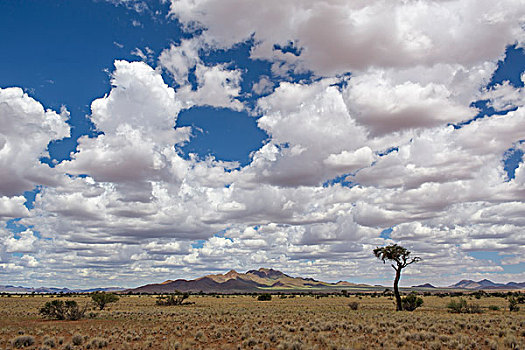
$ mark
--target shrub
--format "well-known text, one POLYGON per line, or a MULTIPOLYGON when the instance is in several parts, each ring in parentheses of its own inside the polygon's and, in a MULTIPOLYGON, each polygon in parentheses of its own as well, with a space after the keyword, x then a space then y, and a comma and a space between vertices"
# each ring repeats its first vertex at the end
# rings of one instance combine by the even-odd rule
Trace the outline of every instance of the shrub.
POLYGON ((65 302, 61 300, 53 300, 46 303, 39 311, 42 316, 53 319, 62 320, 77 320, 81 319, 84 315, 87 309, 87 305, 82 309, 80 309, 76 301, 70 300, 66 300, 65 302))
POLYGON ((518 305, 520 301, 519 299, 513 296, 509 296, 508 300, 509 302, 509 310, 512 312, 516 312, 520 309, 518 305))
POLYGON ((188 298, 189 298, 189 293, 181 293, 177 291, 173 294, 171 294, 167 296, 159 296, 156 302, 157 305, 162 306, 167 306, 182 305, 184 300, 188 298))
POLYGON ((475 304, 468 304, 466 300, 460 297, 459 301, 453 300, 452 300, 447 304, 447 308, 449 308, 449 312, 456 313, 466 313, 470 314, 475 313, 482 313, 482 310, 480 306, 475 304))
POLYGON ((51 337, 45 337, 43 343, 43 345, 45 345, 51 348, 53 348, 57 345, 56 344, 55 338, 51 337))
POLYGON ((258 295, 257 300, 260 301, 269 301, 273 298, 272 297, 270 293, 265 293, 258 295))
POLYGON ((350 302, 349 305, 350 309, 353 310, 358 310, 359 304, 358 302, 350 302))
POLYGON ((13 340, 12 341, 12 346, 18 348, 22 348, 27 347, 33 345, 35 341, 34 337, 25 335, 21 336, 19 336, 13 340))
POLYGON ((496 311, 500 310, 500 307, 496 305, 490 305, 488 306, 489 310, 496 311))
POLYGON ((406 311, 413 311, 419 307, 423 304, 423 300, 422 298, 417 296, 417 294, 413 293, 412 293, 407 296, 402 298, 402 309, 406 311))
POLYGON ((77 346, 82 345, 83 341, 83 337, 79 334, 75 334, 72 338, 72 341, 73 345, 77 346))
POLYGON ((92 339, 90 344, 91 346, 91 348, 98 349, 96 348, 100 349, 107 346, 108 345, 108 341, 106 339, 97 337, 92 339))
POLYGON ((119 298, 116 294, 112 293, 97 292, 97 293, 92 294, 91 299, 92 297, 92 301, 96 304, 99 309, 99 310, 103 310, 106 305, 110 303, 113 303, 119 300, 119 298))

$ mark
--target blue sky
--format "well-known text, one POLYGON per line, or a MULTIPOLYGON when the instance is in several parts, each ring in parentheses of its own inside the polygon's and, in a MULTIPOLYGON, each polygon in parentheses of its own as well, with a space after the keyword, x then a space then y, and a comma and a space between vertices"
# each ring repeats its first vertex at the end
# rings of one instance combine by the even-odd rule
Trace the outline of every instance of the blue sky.
POLYGON ((0 160, 3 167, 0 183, 1 259, 0 284, 87 286, 118 284, 125 286, 180 277, 196 277, 206 273, 268 267, 324 280, 387 283, 390 272, 372 259, 371 248, 395 242, 407 246, 426 261, 406 275, 406 284, 488 278, 497 281, 525 281, 523 202, 524 178, 524 67, 522 8, 518 1, 507 0, 500 8, 486 3, 471 14, 473 18, 495 18, 491 21, 466 20, 460 14, 469 9, 468 0, 433 5, 429 2, 384 5, 380 0, 358 5, 292 1, 281 11, 273 0, 262 6, 248 0, 240 10, 234 1, 101 1, 0 2, 0 63, 0 160), (61 274, 72 266, 82 281, 61 274), (391 23, 380 20, 394 11, 397 15, 391 23), (456 28, 457 36, 433 28, 456 28), (452 274, 447 266, 452 261, 458 270, 452 274), (352 16, 362 16, 362 22, 352 22, 352 16), (335 21, 344 12, 349 16, 335 21))

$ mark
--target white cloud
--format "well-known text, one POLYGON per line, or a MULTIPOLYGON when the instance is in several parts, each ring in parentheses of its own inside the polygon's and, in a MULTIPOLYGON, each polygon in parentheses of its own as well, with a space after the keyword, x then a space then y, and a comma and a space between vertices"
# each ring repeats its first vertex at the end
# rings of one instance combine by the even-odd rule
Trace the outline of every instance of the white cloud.
POLYGON ((382 135, 407 129, 426 128, 469 120, 477 114, 477 110, 460 104, 452 100, 451 92, 444 85, 431 83, 423 85, 409 81, 394 85, 392 81, 379 72, 356 77, 350 80, 348 87, 345 92, 345 101, 348 106, 350 114, 361 124, 366 126, 370 131, 372 136, 382 135))
POLYGON ((39 158, 47 156, 47 146, 50 141, 57 140, 69 136, 69 127, 66 122, 70 114, 64 108, 60 115, 51 110, 45 110, 41 104, 30 97, 19 88, 0 89, 0 179, 0 195, 9 197, 19 195, 26 191, 32 190, 35 185, 42 184, 53 184, 58 181, 53 170, 44 164, 40 163, 39 158))
POLYGON ((252 91, 257 95, 263 95, 271 92, 273 89, 274 84, 271 81, 267 76, 262 76, 259 80, 258 82, 254 83, 252 87, 252 91))
MULTIPOLYGON (((505 81, 501 84, 498 84, 488 90, 486 90, 482 97, 484 99, 488 99, 489 101, 488 105, 492 107, 497 111, 504 111, 516 108, 517 107, 523 107, 525 103, 525 88, 517 88, 511 85, 509 81, 505 81)), ((525 82, 525 72, 521 76, 522 82, 525 82)))
POLYGON ((163 50, 159 57, 159 64, 170 72, 175 80, 180 85, 188 85, 188 76, 190 69, 194 67, 201 62, 199 55, 199 51, 203 45, 202 41, 198 39, 182 39, 179 45, 171 44, 170 48, 163 50))
MULTIPOLYGON (((509 257, 504 264, 521 263, 524 238, 525 163, 520 163, 510 181, 503 167, 506 150, 521 147, 525 128, 522 90, 505 83, 484 90, 508 44, 523 43, 523 4, 519 1, 338 1, 291 0, 286 3, 224 0, 172 1, 172 12, 185 26, 203 26, 202 34, 167 47, 158 58, 157 70, 144 62, 116 61, 109 94, 92 102, 90 118, 102 135, 79 138, 78 152, 53 169, 38 162, 50 141, 68 136, 67 112, 44 111, 42 105, 16 88, 0 89, 0 174, 0 218, 24 217, 18 223, 32 226, 44 239, 38 239, 29 229, 17 239, 3 229, 0 253, 0 276, 18 281, 59 279, 70 286, 80 283, 69 276, 85 275, 90 284, 106 284, 109 278, 129 286, 167 278, 192 277, 233 268, 245 269, 269 266, 289 273, 324 279, 358 279, 383 283, 393 271, 372 256, 372 248, 395 241, 407 247, 425 260, 408 271, 403 283, 453 283, 462 278, 525 278, 524 274, 502 274, 502 264, 469 256, 474 251, 496 251, 509 257), (231 64, 206 65, 200 57, 217 48, 227 48, 253 37, 252 57, 270 60, 273 76, 262 76, 253 86, 258 126, 271 137, 252 155, 252 162, 241 169, 234 163, 180 156, 175 147, 189 141, 191 129, 178 127, 176 118, 182 109, 203 105, 240 110, 246 107, 240 102, 243 73, 231 64), (447 124, 471 120, 477 113, 470 103, 485 97, 493 107, 507 113, 474 120, 458 129, 447 124), (35 201, 35 209, 27 210, 22 192, 44 184, 35 201), (286 82, 291 73, 314 71, 314 81, 286 82), (177 86, 169 87, 162 77, 162 71, 171 74, 177 86), (274 44, 284 47, 293 44, 301 54, 275 49, 274 44), (353 188, 328 181, 340 178, 353 183, 353 188), (392 226, 391 239, 380 238, 381 231, 392 226), (190 74, 195 74, 196 89, 190 85, 190 74), (351 77, 337 76, 350 71, 351 77)), ((147 60, 149 52, 135 52, 147 60)))
POLYGON ((34 251, 34 245, 36 241, 37 243, 38 238, 34 236, 33 232, 31 230, 27 230, 20 233, 18 239, 13 237, 4 240, 5 248, 6 252, 13 253, 30 253, 34 251))
MULTIPOLYGON (((171 2, 171 14, 191 29, 197 25, 206 29, 203 36, 208 43, 221 47, 230 47, 253 36, 257 44, 252 53, 254 57, 272 60, 287 60, 286 55, 279 54, 274 48, 274 44, 285 46, 291 41, 302 49, 300 62, 313 71, 322 75, 332 75, 349 71, 362 70, 368 67, 407 67, 417 65, 431 66, 435 64, 455 62, 465 65, 496 59, 504 50, 505 46, 524 39, 521 24, 525 6, 518 0, 508 0, 495 3, 489 0, 415 1, 384 2, 379 0, 350 2, 332 1, 295 0, 284 3, 274 0, 266 1, 264 7, 254 0, 240 2, 233 0, 179 0, 171 2)), ((287 55, 293 61, 297 60, 291 55, 287 55)))
POLYGON ((29 212, 24 205, 26 199, 22 196, 16 196, 12 197, 2 196, 0 199, 0 219, 15 218, 28 216, 29 212))
POLYGON ((240 94, 241 71, 237 70, 228 70, 225 65, 217 65, 209 67, 201 64, 196 64, 195 72, 197 83, 197 87, 196 91, 191 90, 191 86, 187 85, 178 91, 179 99, 186 101, 187 105, 209 106, 227 108, 239 111, 243 109, 243 104, 236 99, 240 94))

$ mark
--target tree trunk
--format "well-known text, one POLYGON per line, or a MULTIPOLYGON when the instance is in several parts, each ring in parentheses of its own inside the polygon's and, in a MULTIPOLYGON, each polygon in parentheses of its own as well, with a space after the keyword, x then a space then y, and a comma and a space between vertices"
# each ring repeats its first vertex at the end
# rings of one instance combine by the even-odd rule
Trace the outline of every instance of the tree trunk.
POLYGON ((401 273, 401 268, 395 268, 396 274, 394 282, 394 292, 396 300, 396 311, 403 311, 401 297, 399 291, 398 284, 400 279, 401 273))

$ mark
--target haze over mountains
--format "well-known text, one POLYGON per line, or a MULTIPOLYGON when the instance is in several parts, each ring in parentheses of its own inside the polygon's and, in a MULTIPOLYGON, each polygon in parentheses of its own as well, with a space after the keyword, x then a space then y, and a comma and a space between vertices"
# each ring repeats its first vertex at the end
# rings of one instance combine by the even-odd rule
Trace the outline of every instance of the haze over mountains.
MULTIPOLYGON (((231 270, 224 274, 216 274, 208 275, 192 280, 181 279, 169 280, 159 283, 149 284, 135 288, 129 289, 117 287, 82 289, 54 288, 41 287, 35 288, 7 285, 0 285, 0 292, 15 293, 86 293, 98 291, 115 292, 150 293, 171 293, 175 291, 188 292, 223 293, 280 292, 302 292, 321 292, 346 290, 355 291, 379 291, 389 287, 379 285, 373 286, 365 284, 357 284, 345 281, 334 283, 319 281, 312 278, 294 277, 273 269, 262 268, 241 273, 231 270)), ((470 280, 463 280, 453 285, 446 287, 436 287, 428 283, 414 286, 410 288, 428 290, 433 289, 476 290, 491 290, 498 289, 502 290, 525 289, 525 282, 520 283, 512 282, 506 284, 496 283, 485 279, 477 282, 470 280)))

